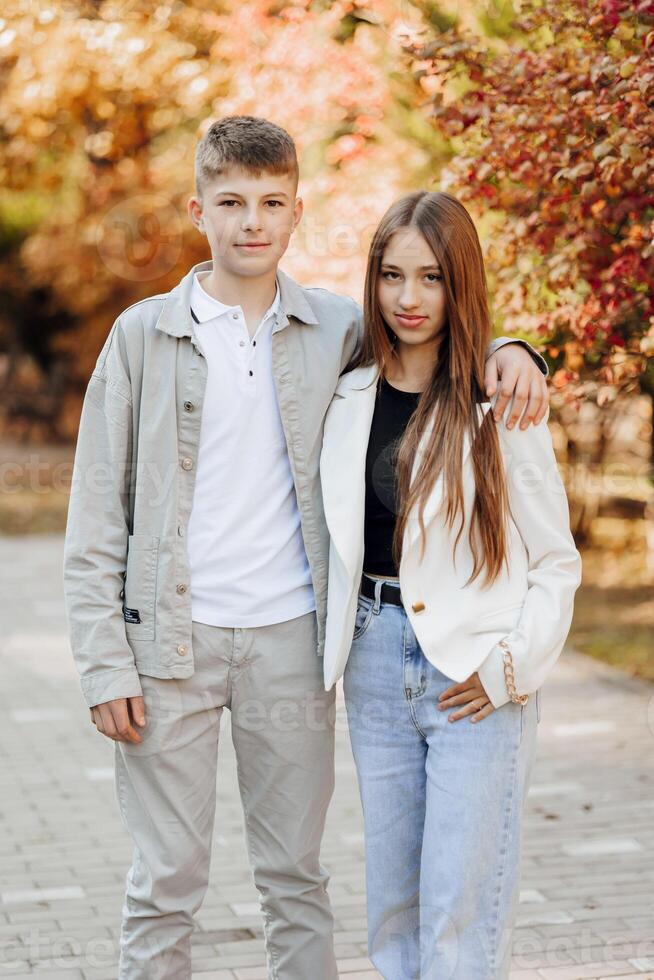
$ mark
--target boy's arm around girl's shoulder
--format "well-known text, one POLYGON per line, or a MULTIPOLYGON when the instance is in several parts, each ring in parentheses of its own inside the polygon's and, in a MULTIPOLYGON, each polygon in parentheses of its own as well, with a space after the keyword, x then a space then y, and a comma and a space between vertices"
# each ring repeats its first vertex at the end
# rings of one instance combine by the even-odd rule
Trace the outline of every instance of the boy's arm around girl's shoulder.
POLYGON ((133 442, 133 387, 124 318, 122 313, 114 323, 105 341, 87 386, 82 408, 75 454, 65 537, 63 570, 65 602, 72 652, 80 676, 82 691, 89 707, 115 698, 139 696, 142 691, 132 652, 127 640, 122 609, 122 597, 130 521, 130 490, 133 442))

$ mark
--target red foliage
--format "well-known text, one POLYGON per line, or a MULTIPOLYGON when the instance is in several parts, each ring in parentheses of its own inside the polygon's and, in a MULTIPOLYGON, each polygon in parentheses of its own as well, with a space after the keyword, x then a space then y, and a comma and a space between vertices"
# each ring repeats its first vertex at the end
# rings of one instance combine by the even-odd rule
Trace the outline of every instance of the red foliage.
POLYGON ((432 123, 453 142, 455 154, 439 181, 481 214, 492 208, 495 223, 487 263, 503 331, 545 338, 556 365, 555 384, 567 384, 585 373, 615 385, 631 384, 654 352, 654 21, 654 3, 620 0, 549 0, 548 4, 528 4, 514 25, 516 32, 509 43, 498 48, 456 26, 408 48, 418 74, 436 75, 441 82, 431 106, 432 123), (459 95, 462 74, 469 84, 459 95))

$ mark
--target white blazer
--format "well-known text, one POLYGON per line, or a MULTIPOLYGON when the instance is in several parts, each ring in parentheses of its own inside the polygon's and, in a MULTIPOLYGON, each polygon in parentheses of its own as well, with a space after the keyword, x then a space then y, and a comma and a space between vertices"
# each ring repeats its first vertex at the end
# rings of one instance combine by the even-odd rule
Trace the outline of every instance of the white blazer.
MULTIPOLYGON (((458 513, 451 531, 437 512, 444 502, 442 474, 425 504, 424 519, 426 538, 424 561, 420 564, 420 542, 417 512, 408 516, 399 575, 405 610, 426 658, 453 681, 460 682, 476 670, 492 704, 497 708, 509 700, 499 639, 506 638, 512 653, 517 694, 536 692, 550 672, 561 651, 571 625, 574 595, 581 580, 581 559, 570 531, 568 504, 547 424, 549 409, 539 425, 508 430, 503 418, 497 424, 506 472, 510 509, 507 538, 508 564, 490 587, 484 587, 484 572, 464 589, 474 564, 467 537, 475 487, 467 433, 463 449, 463 476, 465 523, 453 562, 453 544, 462 519, 458 513)), ((364 553, 365 461, 373 414, 378 370, 373 363, 342 375, 326 415, 320 466, 325 516, 330 535, 324 675, 325 690, 329 690, 344 673, 352 642, 364 553)), ((477 404, 481 419, 494 404, 494 400, 477 404)), ((415 457, 414 476, 426 433, 415 457)))

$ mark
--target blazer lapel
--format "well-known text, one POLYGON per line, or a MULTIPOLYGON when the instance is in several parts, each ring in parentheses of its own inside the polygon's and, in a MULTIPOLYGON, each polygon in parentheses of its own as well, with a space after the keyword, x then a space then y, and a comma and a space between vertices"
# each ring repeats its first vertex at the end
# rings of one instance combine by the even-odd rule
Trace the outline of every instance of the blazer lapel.
POLYGON ((353 574, 362 555, 365 508, 365 462, 374 408, 378 374, 376 364, 356 369, 343 376, 336 389, 325 423, 323 447, 320 466, 324 511, 332 542, 346 568, 353 574))

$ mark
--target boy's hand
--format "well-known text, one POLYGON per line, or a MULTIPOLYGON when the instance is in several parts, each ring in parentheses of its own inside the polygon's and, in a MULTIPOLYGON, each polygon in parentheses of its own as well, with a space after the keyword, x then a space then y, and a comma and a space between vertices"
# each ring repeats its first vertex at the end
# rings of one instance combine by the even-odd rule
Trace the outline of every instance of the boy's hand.
POLYGON ((118 698, 90 707, 91 719, 101 733, 114 740, 139 743, 142 739, 133 726, 132 722, 142 727, 145 723, 144 699, 142 695, 128 698, 118 698))
POLYGON ((465 705, 460 710, 449 715, 448 721, 452 722, 468 715, 472 715, 470 722, 476 722, 489 715, 492 711, 496 710, 488 697, 477 672, 473 672, 466 680, 452 685, 439 695, 438 704, 438 709, 443 710, 448 707, 458 705, 465 705))
POLYGON ((520 429, 526 429, 531 422, 538 424, 545 415, 549 402, 549 395, 546 379, 527 350, 518 343, 510 343, 503 346, 486 360, 485 375, 486 392, 489 397, 495 394, 499 384, 499 392, 494 408, 494 416, 496 420, 501 419, 510 400, 513 396, 513 405, 506 422, 507 428, 511 429, 522 414, 520 429))

